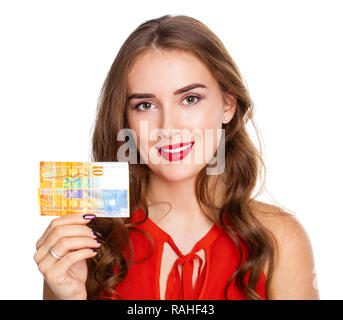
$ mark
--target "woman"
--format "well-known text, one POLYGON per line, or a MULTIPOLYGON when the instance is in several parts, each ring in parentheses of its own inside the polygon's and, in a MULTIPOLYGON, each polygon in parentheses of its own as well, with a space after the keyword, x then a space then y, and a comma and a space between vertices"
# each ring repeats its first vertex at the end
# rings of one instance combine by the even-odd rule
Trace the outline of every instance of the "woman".
POLYGON ((252 119, 253 104, 237 67, 221 42, 204 24, 188 16, 166 16, 143 23, 130 35, 121 48, 108 74, 102 90, 93 137, 93 161, 121 161, 123 141, 117 135, 125 128, 130 128, 138 151, 138 164, 130 163, 130 218, 97 218, 91 215, 71 215, 54 219, 37 243, 37 251, 34 258, 45 279, 44 298, 73 299, 319 299, 314 284, 314 264, 311 244, 303 228, 294 217, 277 207, 257 201, 251 196, 264 163, 247 134, 245 124, 252 119), (212 166, 216 157, 220 166, 212 166), (203 161, 195 161, 197 156, 203 156, 203 161), (214 135, 203 134, 209 129, 214 135))

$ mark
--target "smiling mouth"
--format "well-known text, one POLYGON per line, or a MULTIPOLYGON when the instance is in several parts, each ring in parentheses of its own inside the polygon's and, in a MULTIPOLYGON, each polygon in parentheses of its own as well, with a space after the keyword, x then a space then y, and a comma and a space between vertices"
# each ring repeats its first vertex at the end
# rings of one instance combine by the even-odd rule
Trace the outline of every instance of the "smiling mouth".
POLYGON ((192 142, 175 144, 173 145, 167 145, 160 147, 156 147, 159 152, 178 153, 186 150, 191 148, 193 146, 194 142, 193 140, 192 142))
POLYGON ((160 156, 164 158, 169 161, 176 161, 181 160, 187 156, 191 151, 192 147, 193 146, 195 142, 193 140, 192 142, 175 144, 173 145, 167 145, 159 147, 156 147, 160 156))

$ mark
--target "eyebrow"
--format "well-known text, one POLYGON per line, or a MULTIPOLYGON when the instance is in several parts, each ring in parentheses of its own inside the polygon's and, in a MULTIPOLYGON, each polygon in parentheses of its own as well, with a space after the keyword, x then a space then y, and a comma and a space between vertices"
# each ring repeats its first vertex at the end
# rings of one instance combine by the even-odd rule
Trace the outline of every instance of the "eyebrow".
MULTIPOLYGON (((204 84, 198 83, 193 83, 177 90, 174 93, 174 95, 178 95, 185 92, 189 91, 196 88, 207 88, 204 84)), ((131 94, 128 98, 128 100, 132 99, 151 98, 155 98, 156 96, 152 94, 144 93, 133 93, 135 94, 131 94)))

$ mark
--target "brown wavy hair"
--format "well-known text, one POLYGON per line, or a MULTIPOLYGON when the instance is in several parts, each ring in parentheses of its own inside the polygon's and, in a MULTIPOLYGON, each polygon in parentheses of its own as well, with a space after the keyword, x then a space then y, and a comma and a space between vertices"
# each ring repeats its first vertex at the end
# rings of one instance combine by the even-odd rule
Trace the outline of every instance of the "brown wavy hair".
MULTIPOLYGON (((253 117, 253 104, 238 68, 220 40, 206 25, 191 17, 182 15, 164 15, 164 16, 144 22, 131 33, 120 49, 105 79, 98 102, 97 113, 92 140, 92 161, 117 161, 117 150, 127 141, 118 141, 117 136, 120 129, 129 128, 125 112, 128 94, 127 85, 127 75, 136 58, 147 50, 157 48, 165 50, 183 50, 194 55, 204 63, 217 80, 223 94, 230 93, 236 98, 236 111, 231 121, 221 127, 225 130, 225 171, 217 176, 226 184, 225 197, 220 208, 214 205, 214 193, 209 190, 209 177, 206 173, 207 165, 198 173, 195 186, 196 196, 202 211, 211 220, 222 227, 239 249, 241 258, 238 266, 225 287, 225 299, 228 299, 227 292, 228 286, 234 280, 247 299, 261 299, 256 290, 256 285, 263 268, 268 264, 266 279, 270 278, 273 270, 275 253, 277 248, 274 236, 256 217, 253 210, 258 202, 251 196, 259 177, 262 179, 261 191, 265 186, 265 167, 262 157, 260 138, 253 117), (250 119, 257 134, 260 150, 255 147, 247 132, 246 125, 250 119), (243 251, 238 239, 240 238, 245 244, 248 251, 247 259, 243 261, 243 251), (247 271, 250 271, 247 285, 242 279, 247 271), (208 211, 217 212, 215 219, 208 211), (230 224, 225 223, 226 218, 230 224)), ((87 260, 88 274, 86 285, 89 299, 107 298, 113 293, 121 299, 115 288, 125 277, 131 265, 140 261, 133 261, 133 248, 129 237, 131 228, 142 232, 151 240, 149 235, 134 226, 147 220, 148 212, 147 192, 149 183, 149 168, 145 163, 141 164, 138 150, 138 164, 129 164, 130 192, 130 211, 131 217, 138 207, 142 208, 147 215, 142 222, 130 223, 130 218, 97 218, 90 222, 89 226, 96 230, 104 242, 97 256, 87 260)))

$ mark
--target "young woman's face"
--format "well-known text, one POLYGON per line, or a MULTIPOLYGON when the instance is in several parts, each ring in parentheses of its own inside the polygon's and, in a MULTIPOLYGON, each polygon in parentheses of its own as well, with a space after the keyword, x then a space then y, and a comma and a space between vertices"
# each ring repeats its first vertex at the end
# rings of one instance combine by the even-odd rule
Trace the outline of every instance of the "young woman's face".
POLYGON ((224 100, 217 81, 202 62, 192 54, 183 51, 175 50, 171 51, 149 50, 137 58, 128 74, 128 99, 126 110, 129 126, 136 134, 135 142, 140 155, 151 170, 160 177, 172 181, 188 179, 196 175, 211 159, 218 147, 222 125, 229 122, 235 113, 235 101, 232 95, 226 95, 224 100), (176 148, 169 150, 179 143, 183 143, 184 150, 176 148))

